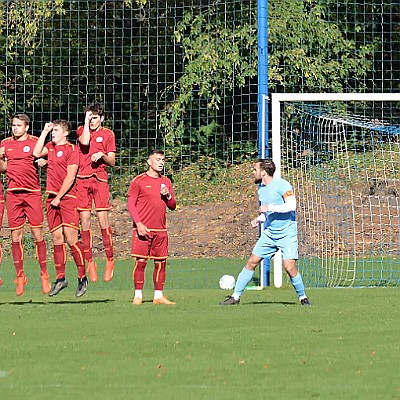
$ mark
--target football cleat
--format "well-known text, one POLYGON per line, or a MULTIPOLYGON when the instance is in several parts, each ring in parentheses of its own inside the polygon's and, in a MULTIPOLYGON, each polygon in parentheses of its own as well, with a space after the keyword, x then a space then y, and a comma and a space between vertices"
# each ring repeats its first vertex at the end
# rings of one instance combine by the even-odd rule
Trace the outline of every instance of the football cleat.
POLYGON ((142 303, 142 298, 140 297, 136 297, 132 300, 132 304, 135 305, 141 305, 142 303))
POLYGON ((42 289, 43 294, 49 294, 51 290, 51 285, 49 281, 49 275, 47 271, 45 272, 40 274, 42 289))
POLYGON ((219 303, 219 305, 236 305, 240 303, 240 298, 236 300, 233 296, 228 296, 225 300, 219 303))
POLYGON ((28 278, 24 275, 22 276, 17 278, 14 282, 17 286, 16 287, 16 295, 19 296, 23 295, 25 286, 28 282, 28 278))
POLYGON ((311 306, 311 304, 308 298, 306 297, 300 300, 301 305, 307 306, 311 306))
POLYGON ((76 297, 80 297, 84 295, 86 293, 87 289, 88 281, 86 276, 82 278, 78 278, 78 286, 75 295, 76 297))
POLYGON ((105 282, 109 282, 113 277, 114 265, 114 260, 110 259, 107 259, 104 274, 104 280, 105 282))
POLYGON ((161 298, 155 299, 153 300, 153 304, 154 304, 161 305, 159 304, 168 305, 172 305, 176 304, 176 303, 169 300, 166 297, 162 296, 161 298))
POLYGON ((53 287, 53 288, 49 294, 50 297, 57 295, 61 290, 65 289, 68 285, 68 281, 64 278, 59 278, 61 279, 57 279, 53 287))
POLYGON ((97 264, 93 261, 95 260, 91 260, 89 261, 88 262, 88 269, 89 277, 92 282, 96 282, 98 280, 97 269, 97 264))

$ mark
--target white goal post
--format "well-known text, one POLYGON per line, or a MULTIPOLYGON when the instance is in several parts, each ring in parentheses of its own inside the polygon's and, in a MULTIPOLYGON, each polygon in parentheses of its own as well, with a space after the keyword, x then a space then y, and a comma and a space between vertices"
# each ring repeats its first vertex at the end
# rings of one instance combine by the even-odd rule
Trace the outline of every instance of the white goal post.
MULTIPOLYGON (((271 95, 271 138, 269 138, 267 133, 268 129, 263 129, 263 134, 266 136, 262 138, 262 143, 266 144, 270 143, 271 147, 271 156, 276 165, 275 177, 281 177, 282 171, 282 146, 290 145, 290 140, 287 140, 283 145, 282 140, 283 135, 282 132, 283 127, 282 114, 282 105, 285 103, 306 103, 337 102, 344 102, 344 104, 351 102, 370 102, 374 103, 379 102, 400 102, 400 93, 272 93, 271 95)), ((352 253, 343 257, 345 264, 352 264, 351 272, 345 271, 335 272, 333 278, 330 271, 324 273, 327 277, 325 283, 320 280, 322 286, 351 286, 355 285, 357 275, 359 271, 355 266, 358 262, 359 255, 356 256, 352 253)), ((279 288, 282 284, 282 263, 280 254, 274 257, 273 265, 274 277, 274 285, 279 288)), ((326 134, 326 131, 337 125, 342 124, 344 119, 333 117, 325 118, 325 116, 314 117, 314 124, 318 124, 320 119, 326 125, 328 120, 330 124, 323 133, 326 134)), ((346 148, 340 154, 348 152, 349 166, 346 171, 346 180, 353 172, 351 162, 356 156, 346 148)), ((345 138, 347 134, 347 126, 355 123, 344 121, 345 126, 342 130, 341 134, 345 138)), ((386 213, 385 209, 381 207, 370 213, 375 215, 381 213, 386 213)), ((356 220, 359 216, 358 210, 353 211, 352 219, 356 220)), ((359 234, 357 226, 351 234, 355 237, 359 234)), ((369 125, 375 123, 376 118, 371 117, 369 121, 369 125)), ((336 136, 336 143, 340 143, 342 136, 336 136)), ((400 157, 396 147, 393 157, 400 157)), ((344 201, 354 203, 354 199, 350 197, 344 201)), ((399 215, 390 215, 391 220, 396 219, 399 215)), ((374 272, 372 272, 372 278, 371 282, 375 282, 374 272)), ((393 249, 397 252, 397 241, 393 249)), ((381 282, 386 282, 389 280, 381 278, 381 282)), ((382 198, 375 201, 382 203, 382 198)), ((376 230, 371 233, 376 236, 376 230)), ((359 124, 360 129, 365 129, 359 124)), ((324 164, 324 169, 328 168, 324 164)), ((376 179, 371 176, 371 180, 376 179)), ((334 265, 333 269, 338 268, 334 265)), ((322 128, 318 128, 320 132, 322 128)), ((392 161, 388 159, 388 163, 392 161)), ((327 144, 332 146, 332 143, 327 144)), ((354 190, 351 187, 350 191, 354 190)), ((340 221, 341 225, 344 222, 340 221)), ((370 217, 372 221, 373 216, 370 217)), ((311 148, 309 151, 313 151, 311 148)), ((396 181, 398 180, 396 175, 396 181)), ((385 255, 381 257, 387 257, 385 255)), ((381 276, 383 275, 381 270, 381 276)), ((315 169, 319 167, 318 165, 315 169)))

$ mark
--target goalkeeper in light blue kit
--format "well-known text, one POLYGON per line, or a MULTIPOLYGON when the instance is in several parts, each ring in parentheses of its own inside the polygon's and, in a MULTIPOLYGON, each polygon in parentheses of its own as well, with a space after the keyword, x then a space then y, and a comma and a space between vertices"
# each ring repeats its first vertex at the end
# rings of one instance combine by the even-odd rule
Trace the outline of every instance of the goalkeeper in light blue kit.
POLYGON ((302 305, 310 306, 311 304, 305 293, 303 281, 301 275, 297 270, 296 263, 298 256, 298 248, 296 210, 296 199, 291 184, 282 178, 273 178, 276 168, 274 162, 269 159, 259 159, 254 165, 253 172, 256 184, 261 184, 258 190, 258 195, 260 204, 258 217, 251 222, 251 227, 256 228, 260 223, 265 222, 265 228, 257 242, 245 266, 238 276, 233 294, 219 304, 224 305, 235 305, 240 303, 240 298, 247 284, 252 280, 256 267, 264 258, 269 259, 275 255, 278 250, 282 251, 283 266, 286 271, 302 305))

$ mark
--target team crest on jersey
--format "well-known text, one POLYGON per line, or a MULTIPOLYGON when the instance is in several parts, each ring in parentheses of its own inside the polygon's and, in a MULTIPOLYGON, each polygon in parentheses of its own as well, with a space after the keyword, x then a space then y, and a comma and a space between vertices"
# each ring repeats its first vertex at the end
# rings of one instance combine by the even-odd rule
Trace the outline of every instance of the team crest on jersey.
POLYGON ((23 152, 25 153, 28 153, 30 150, 30 146, 26 145, 28 146, 24 146, 23 148, 23 152))
POLYGON ((58 156, 56 157, 62 157, 63 153, 63 151, 61 150, 59 150, 56 155, 58 156))
POLYGON ((96 142, 98 143, 101 143, 103 141, 103 137, 100 136, 96 138, 96 142))

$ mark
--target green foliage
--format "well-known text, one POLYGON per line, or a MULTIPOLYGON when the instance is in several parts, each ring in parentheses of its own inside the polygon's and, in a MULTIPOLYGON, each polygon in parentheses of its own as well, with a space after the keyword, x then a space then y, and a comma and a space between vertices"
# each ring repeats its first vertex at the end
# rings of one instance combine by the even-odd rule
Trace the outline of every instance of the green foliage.
POLYGON ((248 79, 256 76, 257 71, 256 56, 257 35, 255 26, 248 23, 236 23, 234 29, 228 26, 225 15, 221 16, 216 7, 212 5, 205 14, 194 14, 190 12, 185 13, 175 30, 176 41, 182 45, 185 70, 182 76, 175 85, 170 88, 178 92, 175 101, 169 103, 161 113, 159 125, 164 134, 166 145, 176 147, 189 147, 196 143, 200 146, 208 144, 214 139, 213 145, 219 152, 223 149, 221 145, 225 140, 222 128, 215 120, 221 105, 224 100, 223 96, 228 93, 232 94, 235 87, 243 87, 248 79), (193 104, 199 104, 203 112, 199 111, 195 117, 197 129, 193 127, 193 111, 189 114, 193 104))
MULTIPOLYGON (((346 38, 348 32, 337 22, 331 21, 326 5, 312 0, 294 0, 282 3, 276 0, 269 2, 269 43, 271 50, 269 57, 269 87, 274 88, 281 85, 287 91, 316 92, 321 90, 335 92, 345 91, 351 88, 365 89, 365 86, 362 79, 367 71, 372 68, 373 53, 376 46, 375 42, 358 43, 353 39, 346 38)), ((357 30, 364 21, 360 21, 353 29, 357 30)))

